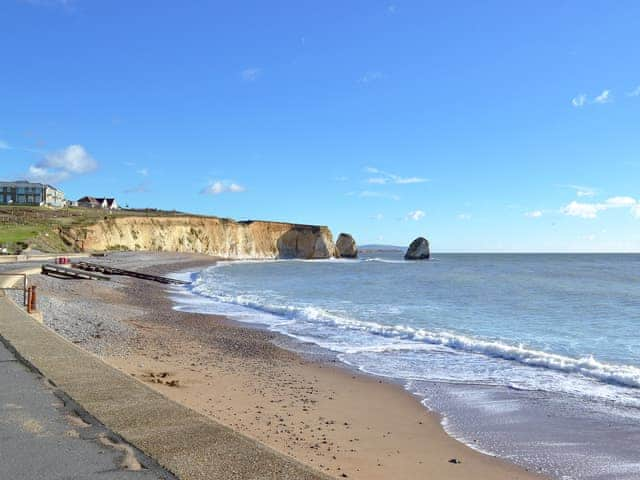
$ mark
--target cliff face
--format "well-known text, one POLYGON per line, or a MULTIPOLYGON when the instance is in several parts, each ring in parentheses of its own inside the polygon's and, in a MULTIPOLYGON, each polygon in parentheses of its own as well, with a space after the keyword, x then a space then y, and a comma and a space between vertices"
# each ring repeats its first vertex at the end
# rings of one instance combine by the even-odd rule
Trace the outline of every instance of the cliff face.
POLYGON ((210 217, 186 216, 168 217, 108 217, 91 226, 67 229, 60 233, 64 241, 78 251, 101 251, 117 249, 200 253, 227 258, 242 259, 298 258, 309 259, 329 258, 335 254, 335 248, 331 232, 326 226, 310 226, 276 222, 255 221, 239 222, 233 220, 210 217))

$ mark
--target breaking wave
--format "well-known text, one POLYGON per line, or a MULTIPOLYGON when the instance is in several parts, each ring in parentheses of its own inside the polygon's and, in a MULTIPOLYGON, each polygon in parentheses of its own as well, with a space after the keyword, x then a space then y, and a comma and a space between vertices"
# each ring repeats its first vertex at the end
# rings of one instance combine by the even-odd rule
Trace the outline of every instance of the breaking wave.
POLYGON ((531 367, 544 368, 568 374, 576 374, 609 384, 634 388, 640 388, 640 368, 634 366, 606 363, 598 360, 591 355, 578 358, 538 350, 522 345, 511 345, 498 340, 483 339, 461 334, 444 331, 434 331, 402 325, 387 325, 369 321, 364 321, 336 314, 315 306, 307 306, 301 307, 268 303, 252 296, 240 295, 236 296, 214 293, 202 279, 198 278, 193 287, 193 293, 209 297, 219 302, 241 306, 275 316, 285 323, 299 323, 311 324, 349 332, 359 332, 375 336, 401 340, 407 342, 400 345, 386 346, 369 345, 365 346, 341 346, 336 349, 344 353, 355 353, 359 351, 386 351, 390 349, 420 349, 420 345, 429 344, 448 348, 457 351, 471 353, 515 362, 531 367))

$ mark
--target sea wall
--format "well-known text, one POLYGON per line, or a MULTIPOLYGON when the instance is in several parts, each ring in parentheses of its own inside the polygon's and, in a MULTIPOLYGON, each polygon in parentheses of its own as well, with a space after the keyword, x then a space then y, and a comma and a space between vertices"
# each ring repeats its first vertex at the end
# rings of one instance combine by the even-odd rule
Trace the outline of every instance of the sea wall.
POLYGON ((95 224, 87 226, 62 229, 60 233, 64 242, 75 250, 84 252, 95 251, 120 250, 163 251, 201 253, 225 258, 240 259, 262 259, 285 258, 320 259, 335 256, 335 247, 331 232, 327 227, 263 221, 238 221, 213 217, 186 216, 135 216, 107 217, 95 224))

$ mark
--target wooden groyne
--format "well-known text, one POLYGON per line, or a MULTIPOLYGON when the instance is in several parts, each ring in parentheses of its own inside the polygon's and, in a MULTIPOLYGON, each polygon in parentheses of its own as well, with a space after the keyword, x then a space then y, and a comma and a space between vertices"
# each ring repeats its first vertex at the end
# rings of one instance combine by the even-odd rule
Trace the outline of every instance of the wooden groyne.
POLYGON ((133 271, 86 262, 80 262, 72 264, 73 269, 78 269, 87 272, 96 273, 106 275, 116 275, 127 276, 166 284, 185 285, 191 283, 181 280, 133 271))
POLYGON ((72 268, 65 266, 54 264, 43 264, 41 268, 41 272, 46 275, 61 276, 67 278, 85 279, 110 280, 110 277, 101 273, 85 271, 81 269, 72 268))

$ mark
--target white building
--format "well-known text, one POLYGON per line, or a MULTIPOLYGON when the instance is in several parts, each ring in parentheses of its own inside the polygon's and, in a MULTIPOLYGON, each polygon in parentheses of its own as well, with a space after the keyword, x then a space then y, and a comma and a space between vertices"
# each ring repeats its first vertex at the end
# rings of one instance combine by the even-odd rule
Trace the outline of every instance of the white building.
POLYGON ((97 197, 85 196, 77 201, 77 206, 85 208, 99 208, 112 210, 119 209, 119 206, 114 198, 101 198, 97 197))
POLYGON ((25 181, 16 181, 12 182, 0 182, 0 205, 21 205, 38 206, 63 207, 65 203, 64 193, 60 190, 48 184, 36 183, 25 181))

